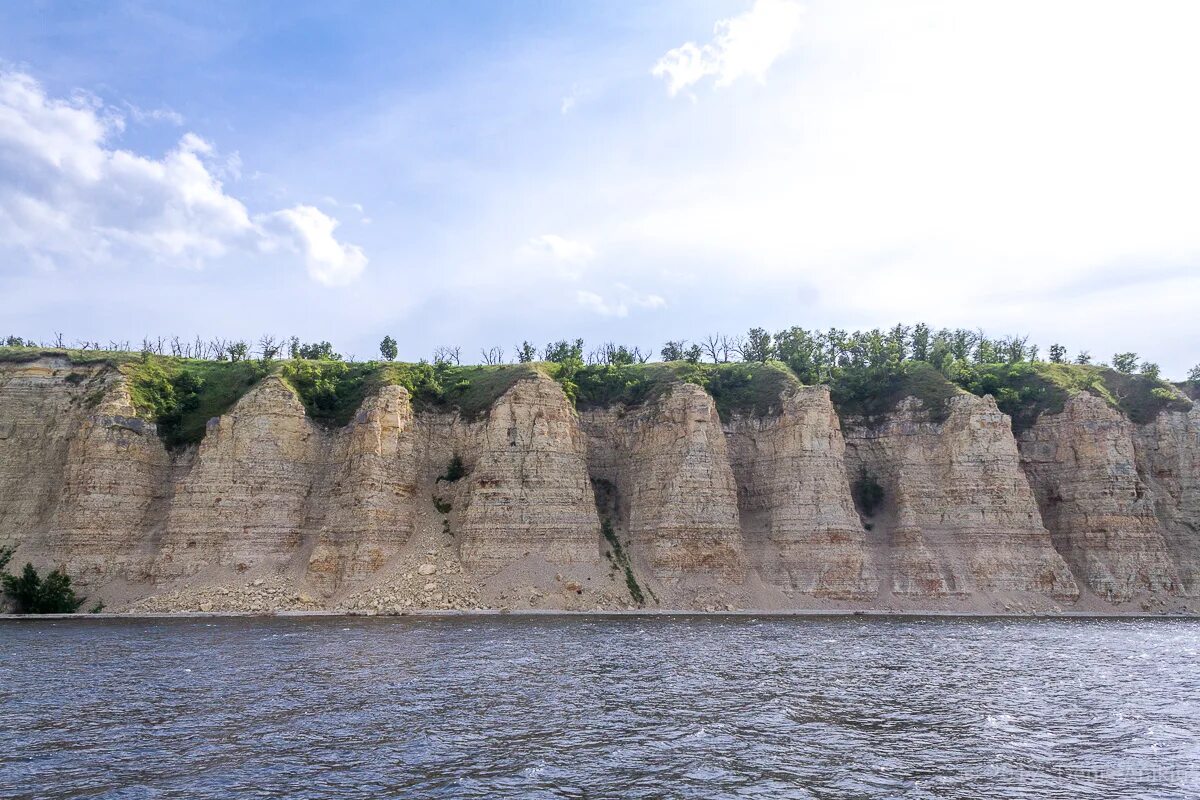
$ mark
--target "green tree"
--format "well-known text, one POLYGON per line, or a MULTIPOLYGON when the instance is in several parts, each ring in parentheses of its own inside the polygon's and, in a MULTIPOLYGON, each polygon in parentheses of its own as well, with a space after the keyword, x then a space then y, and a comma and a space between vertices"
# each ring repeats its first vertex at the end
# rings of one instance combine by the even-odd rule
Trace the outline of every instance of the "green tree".
POLYGON ((381 356, 388 361, 394 361, 398 353, 397 341, 389 335, 386 335, 381 342, 379 347, 381 356))
POLYGON ((772 337, 764 328, 751 328, 741 348, 742 361, 748 361, 765 362, 773 356, 772 337))
POLYGON ((528 341, 523 341, 521 345, 517 346, 516 353, 517 359, 519 363, 529 363, 537 360, 537 348, 528 341))
POLYGON ((1092 357, 1089 351, 1085 350, 1081 350, 1076 357, 1075 362, 1078 365, 1089 365, 1092 361, 1092 357))
POLYGON ((320 341, 322 342, 302 344, 299 348, 298 352, 299 358, 309 360, 334 361, 342 361, 342 356, 333 350, 333 346, 327 341, 320 341))
POLYGON ((246 360, 250 348, 249 344, 243 340, 239 340, 230 344, 228 350, 230 361, 235 362, 246 360))
POLYGON ((555 363, 564 363, 570 361, 578 361, 582 364, 584 343, 582 339, 577 339, 572 342, 562 340, 547 344, 543 352, 543 361, 555 363))
POLYGON ((1114 354, 1112 362, 1113 369, 1123 373, 1130 374, 1136 371, 1139 361, 1137 352, 1126 352, 1114 354))
POLYGON ((911 356, 913 360, 924 361, 929 361, 931 353, 931 340, 932 336, 930 327, 924 323, 918 323, 913 327, 911 337, 911 356))
POLYGON ((1196 364, 1189 372, 1186 380, 1193 385, 1200 386, 1200 364, 1196 364))
POLYGON ((1146 361, 1143 361, 1140 366, 1140 374, 1154 380, 1160 380, 1160 368, 1158 364, 1146 361))
POLYGON ((686 340, 679 340, 677 341, 668 341, 663 347, 660 352, 660 356, 664 362, 680 361, 685 360, 685 354, 687 346, 686 340))
POLYGON ((1051 363, 1060 364, 1065 362, 1067 349, 1060 344, 1055 343, 1050 346, 1049 351, 1049 359, 1051 363))
POLYGON ((34 613, 74 613, 87 598, 76 598, 69 576, 57 569, 49 573, 43 580, 31 563, 27 563, 19 576, 1 575, 4 591, 11 601, 14 612, 19 614, 34 613))

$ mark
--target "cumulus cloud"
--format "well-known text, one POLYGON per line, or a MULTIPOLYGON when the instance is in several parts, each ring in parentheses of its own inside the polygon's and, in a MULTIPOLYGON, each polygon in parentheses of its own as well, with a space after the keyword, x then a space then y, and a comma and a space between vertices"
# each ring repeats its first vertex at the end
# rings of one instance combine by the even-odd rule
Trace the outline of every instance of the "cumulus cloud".
POLYGON ((0 250, 7 250, 42 268, 142 261, 195 268, 236 253, 251 255, 269 250, 301 254, 313 279, 329 285, 343 284, 360 274, 367 261, 360 247, 340 243, 332 236, 338 221, 308 206, 255 214, 226 190, 221 177, 238 175, 241 161, 235 156, 222 158, 210 142, 189 131, 160 159, 113 147, 111 141, 122 131, 125 118, 90 95, 79 94, 67 99, 50 97, 32 76, 19 72, 0 72, 0 250))
POLYGON ((576 291, 576 302, 582 307, 602 316, 627 317, 632 307, 650 310, 665 308, 667 303, 660 295, 640 293, 623 284, 616 284, 616 297, 611 299, 592 291, 582 290, 576 291))
POLYGON ((358 278, 366 265, 367 259, 361 247, 339 242, 333 234, 338 222, 313 206, 299 205, 293 208, 279 211, 270 216, 275 227, 294 235, 281 237, 304 255, 310 277, 323 284, 331 286, 344 285, 358 278))
POLYGON ((747 76, 763 81, 772 64, 787 51, 798 28, 802 10, 799 4, 790 0, 757 0, 750 10, 738 16, 717 21, 712 41, 704 45, 688 42, 667 52, 652 68, 652 75, 666 79, 669 93, 673 95, 709 76, 714 76, 716 87, 728 86, 740 77, 747 76))

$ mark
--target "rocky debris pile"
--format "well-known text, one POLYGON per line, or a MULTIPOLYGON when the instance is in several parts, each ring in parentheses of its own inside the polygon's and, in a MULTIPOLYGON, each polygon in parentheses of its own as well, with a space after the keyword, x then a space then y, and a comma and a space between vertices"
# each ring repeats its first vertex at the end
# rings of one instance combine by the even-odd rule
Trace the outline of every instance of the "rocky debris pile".
POLYGON ((297 591, 278 578, 258 578, 238 586, 189 586, 141 599, 120 610, 136 613, 157 613, 186 611, 197 612, 222 612, 267 613, 278 611, 318 610, 322 608, 322 601, 316 596, 297 591))
POLYGON ((380 613, 404 613, 416 610, 475 610, 483 607, 478 587, 467 584, 461 563, 449 557, 439 558, 436 550, 428 550, 424 561, 417 566, 397 571, 383 578, 372 586, 351 596, 339 605, 347 610, 380 613))

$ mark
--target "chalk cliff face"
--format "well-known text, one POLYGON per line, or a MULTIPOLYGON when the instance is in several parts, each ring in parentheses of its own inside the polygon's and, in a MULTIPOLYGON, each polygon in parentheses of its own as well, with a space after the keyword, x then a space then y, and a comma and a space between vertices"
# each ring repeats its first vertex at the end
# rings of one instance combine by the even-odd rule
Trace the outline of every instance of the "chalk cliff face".
POLYGON ((1067 600, 1078 595, 1077 586, 1041 521, 1030 485, 1022 473, 1008 418, 998 410, 993 400, 961 393, 949 400, 949 415, 944 422, 931 422, 917 400, 907 399, 882 424, 852 423, 846 431, 848 448, 847 475, 852 483, 882 487, 881 511, 870 516, 884 557, 882 567, 894 594, 911 596, 986 593, 1034 593, 1067 600))
POLYGON ((1142 592, 1175 591, 1180 578, 1155 514, 1155 500, 1139 473, 1134 443, 1134 425, 1117 410, 1095 395, 1081 392, 1071 396, 1061 414, 1044 414, 1020 438, 1021 461, 1036 493, 1043 520, 1051 532, 1056 547, 1063 555, 1082 584, 1106 599, 1125 602, 1142 592))
POLYGON ((738 518, 737 490, 714 400, 698 386, 680 383, 660 398, 639 409, 619 408, 585 412, 582 422, 589 441, 589 467, 597 488, 597 498, 618 538, 622 540, 638 568, 665 601, 724 601, 736 595, 746 576, 746 555, 738 518), (712 591, 697 591, 697 582, 712 591))
POLYGON ((241 572, 290 561, 301 551, 315 480, 320 472, 328 435, 309 420, 295 393, 278 378, 271 375, 248 393, 228 414, 212 421, 187 470, 178 478, 161 547, 158 575, 163 578, 194 574, 214 566, 231 567, 241 572))
POLYGON ((1137 427, 1133 436, 1139 474, 1149 485, 1164 538, 1175 560, 1183 592, 1190 597, 1200 596, 1200 407, 1187 411, 1174 411, 1162 413, 1151 423, 1137 427))
POLYGON ((787 592, 847 600, 873 598, 880 588, 872 548, 854 505, 846 476, 845 445, 836 413, 826 387, 803 387, 782 397, 779 413, 771 416, 736 415, 726 427, 733 470, 736 477, 741 526, 746 545, 756 570, 765 580, 787 592))
POLYGON ((307 561, 307 575, 326 597, 345 584, 357 582, 375 573, 409 541, 415 528, 419 468, 414 418, 408 392, 400 386, 386 386, 366 400, 352 421, 335 435, 321 472, 323 476, 316 503, 310 503, 309 519, 320 515, 319 533, 307 561))
POLYGON ((493 575, 513 563, 531 557, 562 565, 600 565, 600 524, 587 471, 585 441, 574 411, 558 384, 543 375, 516 384, 497 401, 465 450, 473 454, 473 464, 466 479, 465 508, 460 518, 461 541, 460 552, 464 564, 481 575, 493 575))
POLYGON ((882 417, 839 419, 825 387, 786 388, 767 414, 734 409, 722 422, 715 401, 702 387, 676 381, 640 404, 576 411, 557 382, 536 371, 521 374, 486 410, 468 419, 452 411, 416 410, 405 389, 387 385, 369 394, 347 426, 314 423, 291 387, 277 376, 265 377, 222 416, 212 419, 200 444, 168 452, 152 422, 138 417, 119 369, 44 356, 31 362, 0 364, 0 546, 17 545, 16 562, 64 568, 88 595, 116 610, 408 609, 481 607, 615 609, 639 604, 664 609, 947 608, 1195 608, 1200 597, 1200 410, 1166 411, 1140 426, 1092 394, 1073 394, 1061 413, 1044 415, 1018 437, 990 397, 954 396, 941 422, 911 397, 882 417))

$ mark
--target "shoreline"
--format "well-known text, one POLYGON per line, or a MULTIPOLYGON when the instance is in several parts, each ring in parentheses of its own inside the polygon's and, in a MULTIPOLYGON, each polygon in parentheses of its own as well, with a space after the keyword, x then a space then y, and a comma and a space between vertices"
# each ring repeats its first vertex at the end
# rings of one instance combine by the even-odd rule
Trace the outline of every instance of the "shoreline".
POLYGON ((711 618, 767 617, 773 618, 914 618, 971 619, 1020 619, 1039 620, 1056 619, 1116 620, 1121 619, 1185 620, 1200 621, 1200 612, 1175 612, 1161 613, 1139 612, 1069 611, 1031 613, 978 611, 902 610, 739 610, 733 611, 645 610, 580 611, 545 609, 521 609, 439 610, 419 609, 398 614, 365 611, 317 610, 287 610, 263 612, 229 611, 129 612, 109 612, 62 614, 22 614, 0 613, 0 622, 54 620, 129 620, 152 619, 270 618, 364 618, 394 619, 411 618, 516 617, 587 617, 598 618, 621 617, 688 617, 711 618))

